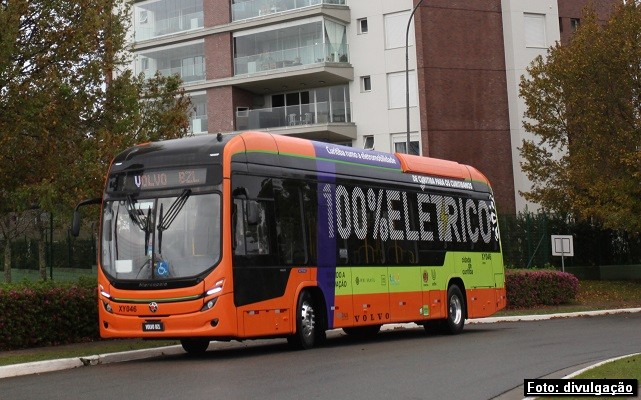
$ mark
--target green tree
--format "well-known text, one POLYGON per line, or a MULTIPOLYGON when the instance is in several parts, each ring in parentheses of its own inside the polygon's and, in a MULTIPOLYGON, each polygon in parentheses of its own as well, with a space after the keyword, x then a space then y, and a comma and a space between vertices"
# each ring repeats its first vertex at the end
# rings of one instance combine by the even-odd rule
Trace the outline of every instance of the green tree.
POLYGON ((633 1, 616 7, 608 21, 600 24, 594 11, 588 8, 579 28, 568 45, 555 45, 549 50, 546 58, 538 57, 527 70, 529 76, 521 79, 520 93, 526 104, 524 128, 534 135, 535 140, 524 140, 520 151, 524 160, 522 168, 533 184, 532 190, 523 194, 525 198, 541 205, 544 209, 561 212, 569 212, 582 219, 592 218, 608 228, 641 232, 641 187, 637 182, 641 175, 641 9, 633 1))
MULTIPOLYGON (((35 209, 53 213, 67 225, 72 206, 80 199, 99 195, 110 160, 118 152, 136 143, 185 136, 192 107, 177 77, 156 76, 149 79, 135 75, 126 68, 130 59, 125 43, 131 4, 126 0, 0 0, 0 177, 0 217, 35 209)), ((7 243, 19 232, 7 223, 0 240, 7 243)))

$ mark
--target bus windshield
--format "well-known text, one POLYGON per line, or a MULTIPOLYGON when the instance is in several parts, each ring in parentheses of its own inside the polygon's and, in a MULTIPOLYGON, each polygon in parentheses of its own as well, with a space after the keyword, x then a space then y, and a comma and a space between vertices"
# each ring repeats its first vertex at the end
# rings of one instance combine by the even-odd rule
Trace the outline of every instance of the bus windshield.
POLYGON ((220 230, 221 226, 220 210, 221 206, 220 195, 216 193, 202 194, 192 194, 188 188, 175 197, 152 198, 154 197, 127 198, 113 201, 105 201, 103 209, 103 222, 101 238, 101 260, 104 271, 110 276, 119 280, 167 280, 193 277, 201 274, 216 265, 219 260, 221 252, 220 230))

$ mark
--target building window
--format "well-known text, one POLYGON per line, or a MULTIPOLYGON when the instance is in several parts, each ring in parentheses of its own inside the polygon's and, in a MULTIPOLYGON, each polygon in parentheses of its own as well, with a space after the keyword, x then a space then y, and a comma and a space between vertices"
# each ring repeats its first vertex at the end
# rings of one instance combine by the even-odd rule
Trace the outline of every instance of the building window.
POLYGON ((572 31, 576 31, 578 28, 580 24, 580 19, 578 18, 571 18, 570 20, 570 24, 572 31))
POLYGON ((562 34, 563 31, 563 18, 561 17, 559 17, 559 29, 562 34))
POLYGON ((364 136, 363 139, 363 148, 366 150, 374 150, 374 136, 370 136, 364 136))
MULTIPOLYGON (((407 143, 407 134, 398 134, 392 136, 393 148, 395 152, 400 153, 406 153, 407 143)), ((420 155, 420 144, 417 133, 410 133, 410 149, 409 154, 416 155, 420 155)))
POLYGON ((363 76, 360 78, 361 86, 361 92, 370 92, 371 90, 371 77, 369 76, 363 76))
MULTIPOLYGON (((407 104, 406 93, 406 74, 404 70, 403 72, 392 73, 388 74, 388 95, 389 107, 390 109, 405 108, 407 104)), ((409 88, 409 107, 417 107, 417 88, 416 71, 409 71, 409 79, 410 83, 409 88)))
POLYGON ((357 20, 358 24, 357 23, 358 29, 358 34, 364 34, 368 33, 368 22, 367 18, 362 18, 357 20))
MULTIPOLYGON (((389 49, 405 47, 406 32, 408 20, 410 15, 409 11, 402 12, 384 15, 385 33, 385 48, 389 49)), ((408 45, 410 46, 414 45, 414 35, 410 34, 408 38, 408 45)), ((414 32, 413 25, 413 20, 410 28, 410 32, 414 32)))
POLYGON ((547 44, 545 24, 545 15, 541 14, 529 14, 524 14, 525 42, 526 47, 539 48, 546 48, 547 44))

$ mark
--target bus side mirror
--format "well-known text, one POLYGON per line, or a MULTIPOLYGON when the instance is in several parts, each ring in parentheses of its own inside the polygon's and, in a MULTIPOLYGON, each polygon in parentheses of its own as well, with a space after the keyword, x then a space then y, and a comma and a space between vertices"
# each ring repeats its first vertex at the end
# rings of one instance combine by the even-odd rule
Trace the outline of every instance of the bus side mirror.
POLYGON ((71 233, 74 237, 78 237, 80 232, 81 216, 80 212, 78 210, 74 210, 73 215, 71 233))
POLYGON ((75 238, 79 235, 81 222, 81 215, 78 208, 88 205, 96 204, 100 204, 102 200, 101 198, 94 198, 92 199, 84 200, 77 204, 74 210, 73 215, 71 233, 75 238))

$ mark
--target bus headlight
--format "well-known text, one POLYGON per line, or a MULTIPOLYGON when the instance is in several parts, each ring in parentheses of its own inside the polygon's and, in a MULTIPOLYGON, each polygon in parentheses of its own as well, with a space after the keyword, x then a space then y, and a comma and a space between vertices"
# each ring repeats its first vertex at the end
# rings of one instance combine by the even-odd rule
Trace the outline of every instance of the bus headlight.
POLYGON ((99 285, 99 290, 101 295, 106 298, 108 299, 111 298, 110 294, 106 291, 102 285, 99 285))
POLYGON ((103 300, 102 302, 105 310, 110 313, 113 313, 113 310, 110 304, 107 302, 103 300))
POLYGON ((209 289, 206 293, 206 296, 210 296, 221 292, 223 288, 224 280, 225 279, 222 279, 217 282, 216 283, 213 288, 209 289))

